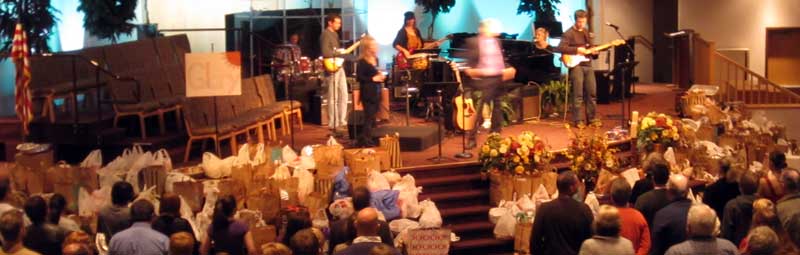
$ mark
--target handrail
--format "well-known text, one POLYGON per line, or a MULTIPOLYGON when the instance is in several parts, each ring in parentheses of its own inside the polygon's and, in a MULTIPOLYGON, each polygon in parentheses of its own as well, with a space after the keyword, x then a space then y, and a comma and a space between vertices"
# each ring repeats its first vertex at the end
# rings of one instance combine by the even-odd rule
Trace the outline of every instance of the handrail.
POLYGON ((725 56, 718 51, 714 51, 714 56, 717 61, 721 62, 717 72, 716 82, 720 89, 717 98, 726 101, 741 101, 750 106, 767 107, 771 106, 780 107, 800 107, 800 95, 775 83, 756 73, 744 66, 725 56))
POLYGON ((639 42, 647 48, 651 50, 651 51, 654 50, 653 42, 641 35, 636 35, 632 36, 635 40, 639 42))

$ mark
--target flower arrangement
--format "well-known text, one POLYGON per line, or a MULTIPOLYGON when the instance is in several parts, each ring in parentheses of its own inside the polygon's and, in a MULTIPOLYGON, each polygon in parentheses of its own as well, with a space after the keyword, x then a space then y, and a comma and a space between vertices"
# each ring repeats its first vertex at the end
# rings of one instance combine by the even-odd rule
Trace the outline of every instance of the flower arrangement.
POLYGON ((600 130, 601 122, 596 122, 588 126, 580 125, 575 130, 567 123, 566 127, 571 137, 571 142, 564 153, 565 157, 571 160, 571 169, 583 177, 590 176, 596 176, 601 169, 614 169, 618 167, 620 163, 616 155, 618 149, 609 148, 607 135, 600 130))
POLYGON ((552 153, 548 151, 548 147, 540 137, 529 131, 525 131, 515 137, 511 136, 507 137, 503 137, 497 133, 490 134, 482 146, 479 155, 479 161, 481 162, 483 171, 487 172, 494 169, 502 171, 507 171, 513 174, 524 175, 529 175, 535 173, 543 168, 553 157, 552 153))
POLYGON ((651 147, 655 144, 662 144, 665 148, 676 145, 680 138, 678 128, 670 117, 662 113, 649 112, 642 120, 639 125, 637 144, 638 149, 643 149, 647 147, 651 147))

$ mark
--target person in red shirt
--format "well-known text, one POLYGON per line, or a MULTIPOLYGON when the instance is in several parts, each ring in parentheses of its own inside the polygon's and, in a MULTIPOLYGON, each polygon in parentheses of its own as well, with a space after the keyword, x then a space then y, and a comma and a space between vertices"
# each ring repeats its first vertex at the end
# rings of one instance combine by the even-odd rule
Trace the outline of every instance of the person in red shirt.
POLYGON ((618 178, 611 182, 610 192, 612 203, 618 208, 621 221, 621 227, 620 236, 626 238, 632 242, 636 255, 647 255, 650 249, 651 244, 649 227, 643 215, 636 209, 629 207, 629 200, 632 190, 628 182, 623 178, 618 178))

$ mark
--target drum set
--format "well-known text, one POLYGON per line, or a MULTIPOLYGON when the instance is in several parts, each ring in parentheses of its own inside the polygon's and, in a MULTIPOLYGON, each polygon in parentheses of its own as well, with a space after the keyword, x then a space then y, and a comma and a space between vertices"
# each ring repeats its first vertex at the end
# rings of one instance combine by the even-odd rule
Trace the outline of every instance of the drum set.
POLYGON ((319 78, 325 71, 322 57, 315 59, 310 58, 306 56, 301 56, 299 47, 291 44, 284 44, 276 46, 270 65, 273 70, 273 74, 279 77, 291 76, 298 78, 302 77, 310 79, 313 78, 319 78))

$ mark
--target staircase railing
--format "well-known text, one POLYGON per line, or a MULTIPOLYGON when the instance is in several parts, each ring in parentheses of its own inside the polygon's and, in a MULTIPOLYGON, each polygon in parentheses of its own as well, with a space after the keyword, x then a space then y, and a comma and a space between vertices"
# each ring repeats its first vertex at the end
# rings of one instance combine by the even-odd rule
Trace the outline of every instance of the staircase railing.
POLYGON ((719 86, 719 91, 716 96, 718 101, 740 101, 751 107, 764 108, 789 108, 800 107, 800 96, 793 92, 779 85, 772 82, 742 65, 714 50, 713 58, 714 60, 714 82, 719 86))

